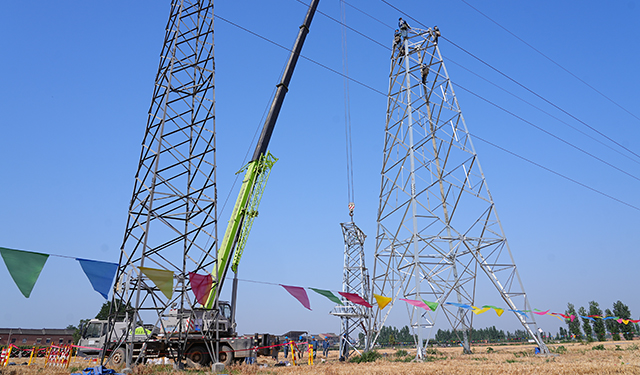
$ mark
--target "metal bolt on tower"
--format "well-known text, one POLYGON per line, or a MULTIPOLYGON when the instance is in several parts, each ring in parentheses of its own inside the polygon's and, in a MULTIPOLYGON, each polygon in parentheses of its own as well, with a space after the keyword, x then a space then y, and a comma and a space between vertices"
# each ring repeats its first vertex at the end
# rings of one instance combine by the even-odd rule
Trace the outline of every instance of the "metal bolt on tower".
MULTIPOLYGON (((448 302, 471 305, 475 302, 477 276, 485 274, 509 309, 522 311, 531 309, 470 137, 438 46, 439 29, 424 29, 408 28, 406 37, 398 37, 391 59, 381 187, 372 288, 372 292, 394 298, 391 307, 400 298, 423 300, 440 304, 435 311, 429 311, 406 304, 417 348, 417 359, 422 359, 437 316, 442 315, 455 331, 462 334, 464 352, 470 352, 468 332, 472 325, 474 315, 471 310, 442 304, 448 302)), ((513 313, 545 353, 546 348, 540 337, 532 314, 513 313)), ((371 334, 373 344, 392 307, 384 311, 375 308, 371 334)))
MULTIPOLYGON (((184 353, 185 329, 168 333, 161 317, 173 308, 192 312, 197 302, 189 296, 188 272, 207 274, 215 261, 217 243, 215 134, 213 0, 172 0, 158 69, 131 200, 118 269, 113 304, 127 311, 129 322, 143 321, 160 328, 159 336, 176 343, 171 345, 174 351, 168 355, 179 361, 184 353), (173 272, 173 294, 169 298, 138 268, 144 267, 173 272)), ((147 337, 130 328, 124 347, 128 347, 127 366, 131 366, 132 346, 128 343, 147 337)), ((112 306, 112 321, 117 310, 112 306)))
MULTIPOLYGON (((347 223, 341 223, 342 230, 345 242, 343 276, 343 283, 342 288, 343 292, 360 294, 364 300, 369 301, 370 294, 368 269, 365 267, 364 244, 366 236, 355 223, 352 221, 347 223)), ((371 315, 371 309, 353 303, 342 296, 341 300, 344 305, 336 305, 331 314, 341 318, 340 343, 339 357, 347 360, 351 352, 361 349, 367 350, 368 346, 366 326, 368 328, 371 315), (365 342, 361 342, 360 332, 362 332, 365 342)))

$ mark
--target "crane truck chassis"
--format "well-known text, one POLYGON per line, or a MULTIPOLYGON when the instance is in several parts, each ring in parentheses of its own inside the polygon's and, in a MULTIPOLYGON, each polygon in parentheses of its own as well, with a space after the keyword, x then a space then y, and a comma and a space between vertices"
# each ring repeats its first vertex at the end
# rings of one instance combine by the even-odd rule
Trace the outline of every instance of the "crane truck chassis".
POLYGON ((206 366, 211 364, 212 356, 210 351, 219 347, 218 360, 226 365, 242 361, 246 358, 258 355, 269 355, 271 350, 270 346, 276 343, 276 336, 268 334, 261 334, 238 336, 231 321, 231 308, 229 304, 221 301, 219 305, 221 313, 216 315, 214 310, 201 309, 179 313, 176 309, 163 316, 161 328, 138 322, 132 336, 129 321, 110 323, 106 320, 92 319, 83 326, 78 351, 80 356, 99 357, 103 349, 109 365, 118 366, 125 363, 127 344, 132 342, 132 362, 143 363, 150 359, 167 357, 176 358, 177 351, 183 351, 183 356, 198 365, 206 366), (218 332, 215 332, 217 322, 218 332), (109 338, 109 331, 113 332, 109 338))

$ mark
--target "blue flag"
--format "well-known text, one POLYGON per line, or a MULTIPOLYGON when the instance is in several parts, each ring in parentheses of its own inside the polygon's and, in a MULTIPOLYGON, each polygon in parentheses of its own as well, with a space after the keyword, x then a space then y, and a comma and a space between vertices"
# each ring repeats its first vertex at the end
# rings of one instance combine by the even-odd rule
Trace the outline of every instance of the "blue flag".
POLYGON ((106 299, 108 299, 108 294, 114 279, 119 264, 106 262, 76 258, 76 259, 80 264, 85 274, 88 278, 92 285, 94 290, 101 294, 106 299))

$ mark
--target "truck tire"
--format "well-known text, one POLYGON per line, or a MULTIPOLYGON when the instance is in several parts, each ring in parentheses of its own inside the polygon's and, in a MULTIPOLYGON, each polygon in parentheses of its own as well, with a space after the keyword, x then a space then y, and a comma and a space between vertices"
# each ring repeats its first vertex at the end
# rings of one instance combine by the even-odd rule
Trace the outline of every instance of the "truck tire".
POLYGON ((234 359, 234 355, 232 350, 231 347, 225 344, 220 346, 220 352, 218 357, 219 361, 225 365, 225 367, 230 365, 232 364, 234 359))
POLYGON ((124 364, 126 359, 125 354, 125 349, 121 347, 112 352, 110 356, 107 361, 107 364, 113 366, 118 366, 124 364))
POLYGON ((210 362, 210 358, 209 353, 206 347, 197 345, 192 347, 187 351, 186 356, 188 358, 195 363, 204 366, 208 365, 210 362))

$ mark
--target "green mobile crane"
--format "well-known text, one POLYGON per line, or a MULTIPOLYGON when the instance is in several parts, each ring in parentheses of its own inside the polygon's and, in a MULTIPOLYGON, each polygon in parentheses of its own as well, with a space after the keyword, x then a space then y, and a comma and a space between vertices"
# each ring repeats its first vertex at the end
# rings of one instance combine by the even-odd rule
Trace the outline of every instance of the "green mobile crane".
MULTIPOLYGON (((222 242, 218 250, 216 266, 212 273, 214 284, 204 307, 211 309, 216 305, 227 273, 232 256, 231 269, 236 272, 243 251, 254 220, 258 213, 257 209, 272 167, 277 160, 267 149, 271 137, 295 67, 319 1, 313 0, 310 5, 304 21, 300 28, 297 38, 273 100, 260 137, 251 161, 238 173, 244 172, 244 179, 222 242)), ((235 317, 235 305, 237 278, 234 278, 234 285, 232 295, 232 321, 235 317)))

